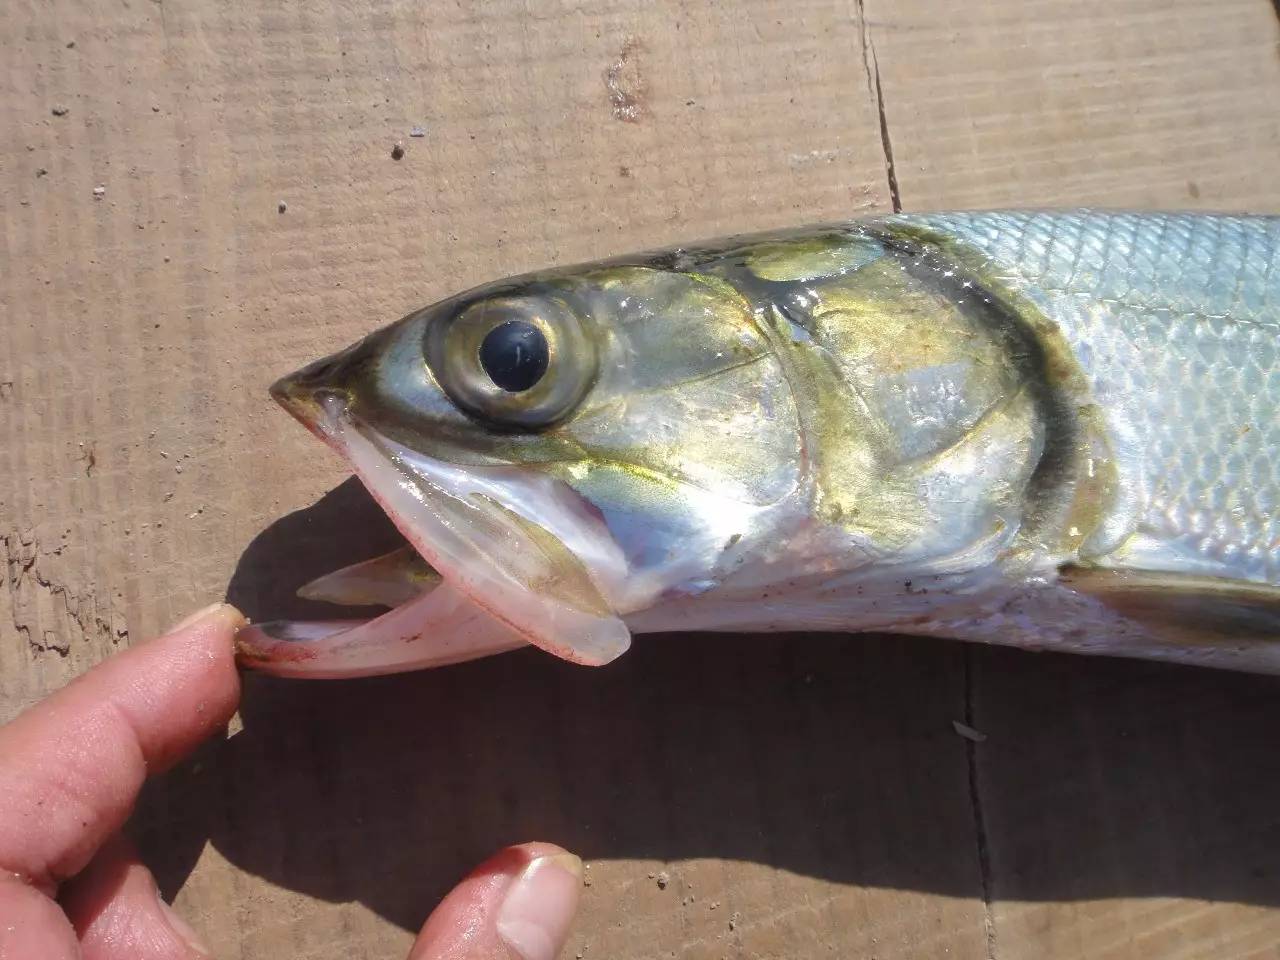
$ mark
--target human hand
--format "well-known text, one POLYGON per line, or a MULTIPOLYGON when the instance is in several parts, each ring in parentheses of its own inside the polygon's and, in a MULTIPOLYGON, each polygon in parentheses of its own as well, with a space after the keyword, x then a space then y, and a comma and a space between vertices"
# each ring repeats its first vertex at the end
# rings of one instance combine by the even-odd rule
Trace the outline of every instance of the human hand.
MULTIPOLYGON (((239 701, 239 681, 234 662, 233 635, 244 619, 231 606, 219 605, 200 612, 161 637, 115 656, 0 728, 0 960, 198 960, 209 956, 188 926, 162 901, 152 876, 120 833, 146 777, 171 766, 227 723, 239 701)), ((527 844, 501 851, 461 882, 429 917, 411 951, 408 960, 551 960, 558 955, 577 907, 582 879, 579 859, 549 844, 527 844)))

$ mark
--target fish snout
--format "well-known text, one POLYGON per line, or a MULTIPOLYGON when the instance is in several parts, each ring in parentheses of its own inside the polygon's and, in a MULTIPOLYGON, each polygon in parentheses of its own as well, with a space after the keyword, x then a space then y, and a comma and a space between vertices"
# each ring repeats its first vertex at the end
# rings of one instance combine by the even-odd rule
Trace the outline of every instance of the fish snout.
POLYGON ((351 395, 352 368, 350 351, 344 351, 321 359, 275 381, 269 388, 270 395, 286 410, 310 430, 323 438, 325 434, 324 425, 331 417, 335 405, 345 406, 351 395))
POLYGON ((277 380, 270 388, 270 394, 285 410, 314 432, 318 432, 322 409, 316 397, 316 390, 298 379, 298 374, 291 374, 277 380))

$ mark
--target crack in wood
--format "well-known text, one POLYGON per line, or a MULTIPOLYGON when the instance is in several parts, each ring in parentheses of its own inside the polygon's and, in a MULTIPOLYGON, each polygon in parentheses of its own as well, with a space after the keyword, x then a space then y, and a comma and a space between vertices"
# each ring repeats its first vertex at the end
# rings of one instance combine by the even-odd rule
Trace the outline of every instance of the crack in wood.
MULTIPOLYGON (((865 0, 855 0, 860 30, 863 62, 869 92, 876 104, 881 142, 892 209, 896 214, 902 211, 901 196, 892 144, 888 124, 887 112, 878 62, 865 11, 865 0)), ((1280 0, 1274 0, 1279 5, 1280 0)))
MULTIPOLYGON (((986 943, 986 960, 996 960, 997 934, 993 911, 993 892, 992 871, 986 819, 980 787, 977 764, 978 743, 965 739, 965 745, 968 774, 969 794, 974 825, 976 851, 981 883, 986 943)), ((964 723, 971 728, 976 728, 976 719, 974 713, 974 702, 973 649, 966 646, 963 653, 964 671, 964 723)))

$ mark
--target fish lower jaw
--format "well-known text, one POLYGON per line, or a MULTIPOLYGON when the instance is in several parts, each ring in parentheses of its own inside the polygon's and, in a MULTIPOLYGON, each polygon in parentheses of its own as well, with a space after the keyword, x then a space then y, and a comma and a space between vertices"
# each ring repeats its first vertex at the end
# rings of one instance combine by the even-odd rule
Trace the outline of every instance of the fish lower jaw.
POLYGON ((237 658, 244 667, 276 676, 334 679, 388 674, 448 665, 501 653, 528 645, 525 637, 472 602, 445 580, 377 617, 361 620, 272 621, 248 625, 236 635, 237 658))

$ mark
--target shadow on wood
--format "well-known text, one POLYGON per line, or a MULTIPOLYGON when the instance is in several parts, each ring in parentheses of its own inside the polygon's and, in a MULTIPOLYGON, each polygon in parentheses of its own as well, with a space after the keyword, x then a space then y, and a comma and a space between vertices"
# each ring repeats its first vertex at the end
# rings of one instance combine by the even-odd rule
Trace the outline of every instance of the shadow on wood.
MULTIPOLYGON (((147 795, 140 841, 167 895, 181 885, 206 839, 236 866, 283 886, 333 901, 358 900, 402 927, 413 928, 455 879, 503 844, 534 838, 558 842, 589 859, 714 857, 755 861, 844 883, 982 897, 984 860, 992 899, 1017 900, 1161 896, 1280 905, 1280 882, 1270 856, 1280 845, 1280 775, 1274 757, 1275 730, 1280 729, 1280 684, 1269 678, 1131 662, 1069 657, 903 638, 794 635, 641 637, 628 655, 602 670, 575 667, 532 649, 437 671, 349 682, 299 682, 247 677, 242 730, 152 786, 147 795), (966 715, 965 658, 970 658, 973 721, 988 737, 974 746, 951 728, 966 715), (987 850, 979 858, 974 793, 981 808, 987 850)), ((394 531, 354 485, 344 484, 308 510, 281 519, 247 548, 229 594, 255 616, 297 615, 282 595, 309 577, 394 544, 394 531)))

